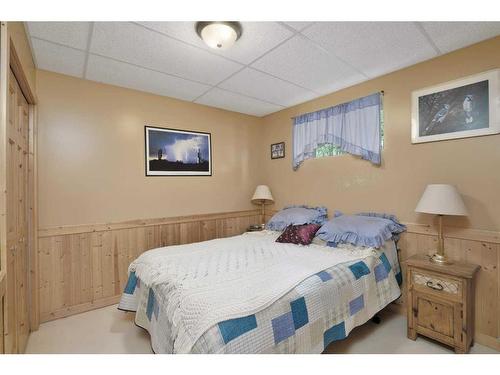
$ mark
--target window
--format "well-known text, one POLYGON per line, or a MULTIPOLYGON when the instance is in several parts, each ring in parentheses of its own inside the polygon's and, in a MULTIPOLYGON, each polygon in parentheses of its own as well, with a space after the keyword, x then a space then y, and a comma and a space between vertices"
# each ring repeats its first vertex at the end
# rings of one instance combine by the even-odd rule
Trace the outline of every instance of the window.
POLYGON ((378 92, 361 98, 317 111, 303 114, 293 118, 293 156, 292 167, 296 171, 304 161, 310 158, 341 155, 345 152, 358 156, 376 165, 380 165, 381 161, 382 141, 381 137, 382 93, 378 92))
MULTIPOLYGON (((330 143, 327 143, 317 147, 315 151, 315 158, 328 157, 335 156, 339 156, 347 154, 347 152, 342 151, 340 148, 330 143)), ((380 113, 380 123, 381 149, 384 149, 384 123, 383 108, 381 108, 380 113)))

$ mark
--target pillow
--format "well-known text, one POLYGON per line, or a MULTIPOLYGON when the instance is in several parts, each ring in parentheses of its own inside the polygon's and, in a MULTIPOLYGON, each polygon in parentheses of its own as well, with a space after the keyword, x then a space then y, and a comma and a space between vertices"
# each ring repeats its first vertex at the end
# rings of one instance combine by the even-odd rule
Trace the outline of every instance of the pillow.
POLYGON ((282 210, 275 214, 269 221, 266 226, 266 229, 277 231, 282 231, 290 225, 313 224, 317 224, 322 225, 327 219, 327 209, 324 207, 292 206, 287 206, 282 210))
POLYGON ((309 245, 315 237, 315 234, 321 226, 317 224, 306 224, 304 225, 289 225, 281 235, 277 238, 276 242, 285 243, 291 243, 301 245, 309 245))
POLYGON ((386 218, 377 216, 349 215, 342 215, 334 218, 324 224, 317 232, 318 237, 326 241, 328 245, 335 247, 340 243, 350 243, 357 246, 375 247, 378 248, 384 245, 385 241, 393 238, 394 234, 400 233, 405 230, 404 226, 386 218))
POLYGON ((356 215, 362 216, 377 217, 387 219, 392 221, 393 223, 390 229, 393 234, 398 234, 403 232, 406 231, 406 226, 403 224, 401 224, 395 215, 382 213, 368 212, 362 212, 364 213, 359 213, 356 215))

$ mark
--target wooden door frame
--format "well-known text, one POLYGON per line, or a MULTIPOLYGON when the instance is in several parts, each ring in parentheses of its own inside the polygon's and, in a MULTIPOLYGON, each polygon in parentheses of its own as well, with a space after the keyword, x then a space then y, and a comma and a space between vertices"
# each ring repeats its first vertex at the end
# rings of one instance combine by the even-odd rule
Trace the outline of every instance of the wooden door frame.
POLYGON ((30 331, 38 330, 39 324, 39 308, 38 273, 38 238, 37 234, 38 230, 37 197, 37 110, 37 98, 28 81, 15 48, 13 41, 9 39, 9 56, 10 68, 14 74, 23 94, 25 97, 29 106, 29 132, 28 136, 29 142, 28 165, 28 255, 29 263, 28 267, 29 277, 29 303, 30 331))
MULTIPOLYGON (((12 71, 29 106, 29 124, 28 181, 28 252, 29 307, 30 331, 38 330, 39 324, 38 262, 38 240, 37 185, 37 98, 28 81, 14 44, 8 35, 8 23, 0 22, 1 49, 0 53, 1 63, 0 79, 1 83, 0 90, 0 163, 0 176, 6 176, 6 150, 4 146, 7 139, 7 98, 9 74, 9 69, 12 71)), ((5 177, 1 177, 0 186, 2 193, 0 199, 0 247, 2 249, 1 256, 2 265, 6 265, 6 214, 5 177)), ((6 283, 6 279, 2 279, 0 274, 0 292, 2 283, 6 283)))
MULTIPOLYGON (((8 39, 6 26, 4 22, 0 22, 0 27, 0 262, 1 266, 0 271, 0 300, 5 301, 7 276, 6 278, 7 252, 7 240, 6 236, 7 232, 6 219, 6 180, 7 130, 7 103, 9 55, 7 46, 8 44, 8 39)), ((0 322, 2 325, 2 338, 1 336, 3 350, 5 350, 4 321, 0 322)), ((0 307, 3 310, 1 316, 5 317, 5 305, 3 302, 0 307)))

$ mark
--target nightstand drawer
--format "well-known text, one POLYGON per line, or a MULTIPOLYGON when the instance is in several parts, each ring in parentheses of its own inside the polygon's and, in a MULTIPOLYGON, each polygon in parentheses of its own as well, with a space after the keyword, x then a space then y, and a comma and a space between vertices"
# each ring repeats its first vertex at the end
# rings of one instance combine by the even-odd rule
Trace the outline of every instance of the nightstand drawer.
POLYGON ((426 271, 416 270, 412 270, 412 283, 416 289, 425 292, 436 292, 445 295, 447 295, 455 299, 462 297, 462 284, 460 280, 455 279, 436 275, 432 273, 426 271))

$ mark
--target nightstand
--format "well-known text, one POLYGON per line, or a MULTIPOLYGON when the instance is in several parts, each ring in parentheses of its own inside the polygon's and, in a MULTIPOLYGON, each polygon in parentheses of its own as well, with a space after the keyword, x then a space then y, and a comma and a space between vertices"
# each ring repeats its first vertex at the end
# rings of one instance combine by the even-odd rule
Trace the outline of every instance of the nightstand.
POLYGON ((474 330, 474 278, 480 266, 461 262, 457 262, 447 265, 441 265, 430 261, 429 256, 418 255, 410 257, 406 262, 407 268, 406 282, 407 294, 407 337, 415 341, 418 334, 431 338, 453 347, 456 353, 467 353, 473 344, 474 330))

